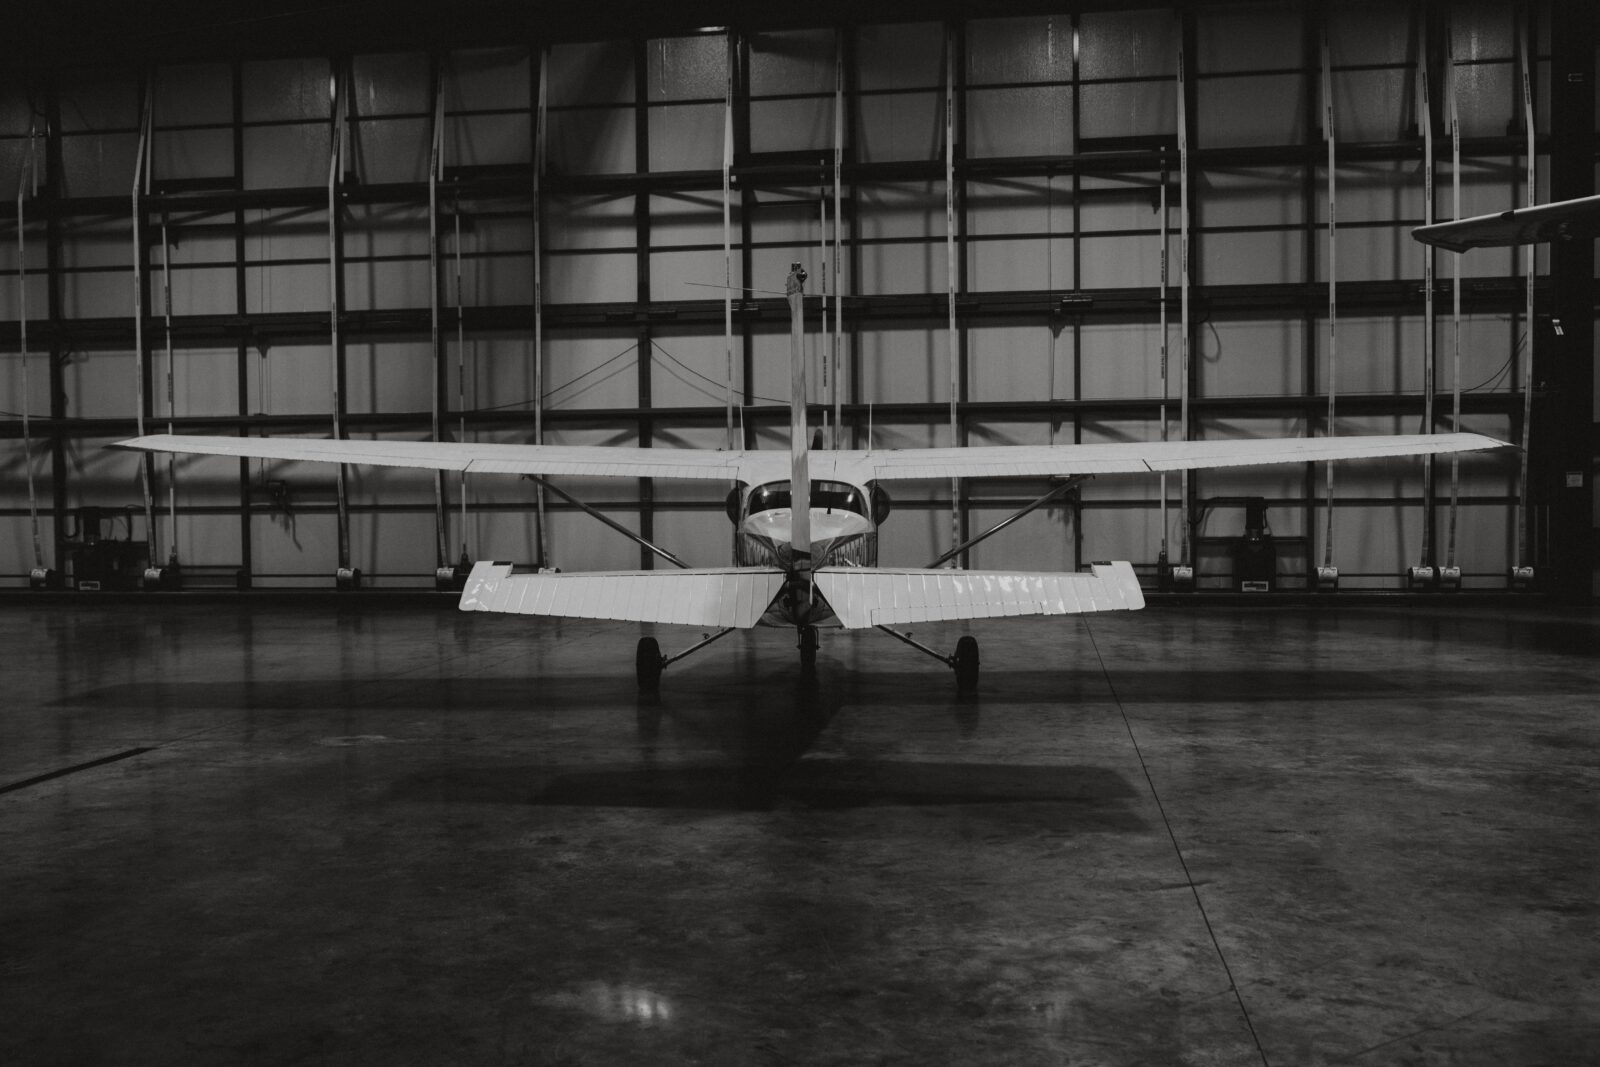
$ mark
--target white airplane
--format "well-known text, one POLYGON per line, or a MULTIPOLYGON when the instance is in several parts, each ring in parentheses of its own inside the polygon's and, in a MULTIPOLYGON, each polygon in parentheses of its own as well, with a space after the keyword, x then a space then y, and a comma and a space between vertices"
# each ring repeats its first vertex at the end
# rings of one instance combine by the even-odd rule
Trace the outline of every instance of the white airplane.
POLYGON ((1498 247, 1541 242, 1592 239, 1600 234, 1600 195, 1534 206, 1414 228, 1412 233, 1415 240, 1461 254, 1471 248, 1498 247))
POLYGON ((615 527, 682 570, 517 574, 510 563, 478 562, 472 568, 459 604, 461 610, 677 624, 720 629, 683 652, 664 657, 654 637, 640 638, 635 655, 639 689, 655 694, 664 668, 732 631, 762 625, 796 628, 803 667, 814 666, 818 627, 878 628, 954 668, 958 691, 969 694, 978 686, 979 658, 976 638, 963 635, 951 655, 941 654, 893 627, 919 622, 1140 609, 1145 601, 1130 562, 1096 563, 1082 573, 952 569, 941 565, 1087 476, 1457 452, 1503 447, 1503 442, 1469 432, 1447 434, 908 449, 822 450, 808 447, 805 374, 800 341, 804 271, 795 263, 786 285, 792 320, 791 450, 726 450, 160 435, 138 437, 112 446, 135 450, 517 475, 691 479, 735 484, 726 505, 737 532, 732 567, 694 568, 621 526, 615 527), (907 479, 1066 477, 1068 481, 989 530, 921 568, 878 567, 877 529, 891 510, 884 484, 907 479))

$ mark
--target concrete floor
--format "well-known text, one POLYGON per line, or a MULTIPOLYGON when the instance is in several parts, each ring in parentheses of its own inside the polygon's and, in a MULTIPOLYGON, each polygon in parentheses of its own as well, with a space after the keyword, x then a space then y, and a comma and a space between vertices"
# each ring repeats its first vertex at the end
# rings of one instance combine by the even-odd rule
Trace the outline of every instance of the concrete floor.
MULTIPOLYGON (((1135 615, 981 624, 985 676, 979 699, 958 704, 949 671, 881 635, 826 633, 815 682, 801 680, 789 633, 739 634, 668 670, 658 706, 637 703, 631 671, 637 626, 460 615, 431 597, 112 599, 67 595, 0 599, 6 705, 0 727, 0 1064, 1345 1064, 1560 1065, 1600 1063, 1600 738, 1596 732, 1600 614, 1517 601, 1433 606, 1383 599, 1310 606, 1157 606, 1135 615)), ((927 627, 918 638, 952 646, 959 627, 927 627)), ((666 631, 669 650, 697 635, 666 631)))

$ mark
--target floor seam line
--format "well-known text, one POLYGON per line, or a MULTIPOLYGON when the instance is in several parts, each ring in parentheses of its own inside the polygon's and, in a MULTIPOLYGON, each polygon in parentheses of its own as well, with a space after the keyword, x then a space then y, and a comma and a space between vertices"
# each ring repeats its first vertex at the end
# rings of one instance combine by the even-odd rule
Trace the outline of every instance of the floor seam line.
POLYGON ((1084 625, 1104 678, 1123 723, 1172 846, 1216 954, 1224 969, 1229 985, 1264 1067, 1271 1067, 1228 961, 1217 937, 1196 884, 1185 860, 1174 830, 1155 785, 1124 705, 1112 679, 1089 622, 1085 618, 1084 625))

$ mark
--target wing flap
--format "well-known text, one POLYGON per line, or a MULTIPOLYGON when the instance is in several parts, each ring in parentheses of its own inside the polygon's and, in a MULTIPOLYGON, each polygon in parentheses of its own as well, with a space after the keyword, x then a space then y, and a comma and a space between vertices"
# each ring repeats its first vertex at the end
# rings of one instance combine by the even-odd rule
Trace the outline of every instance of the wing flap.
POLYGON ((460 601, 459 610, 742 628, 753 627, 783 587, 784 573, 775 569, 737 568, 626 572, 513 574, 512 564, 477 562, 469 576, 460 601))
POLYGON ((1141 609, 1145 600, 1130 562, 1094 564, 1088 573, 972 571, 933 569, 821 568, 813 574, 816 585, 845 628, 1017 615, 1046 615, 1141 609))

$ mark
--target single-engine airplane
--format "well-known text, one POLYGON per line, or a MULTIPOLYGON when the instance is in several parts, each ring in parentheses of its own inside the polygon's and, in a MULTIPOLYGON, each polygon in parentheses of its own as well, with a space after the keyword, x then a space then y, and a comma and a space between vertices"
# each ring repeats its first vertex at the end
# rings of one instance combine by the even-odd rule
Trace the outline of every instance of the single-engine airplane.
POLYGON ((1097 475, 1459 452, 1501 447, 1504 443, 1473 433, 907 449, 824 450, 808 447, 805 362, 801 357, 803 270, 794 263, 785 285, 791 314, 791 450, 694 449, 151 435, 112 446, 134 450, 518 475, 691 479, 733 483, 726 509, 736 529, 733 566, 695 569, 631 531, 629 537, 682 569, 583 573, 515 573, 512 564, 483 561, 473 565, 459 604, 461 610, 680 624, 720 629, 682 652, 664 657, 654 637, 638 640, 635 676, 642 692, 656 693, 664 668, 732 631, 760 625, 796 628, 803 667, 814 666, 818 627, 878 628, 953 668, 959 692, 971 693, 979 681, 977 640, 968 634, 948 656, 893 628, 908 623, 1021 615, 1045 615, 1140 609, 1145 603, 1133 566, 1127 561, 1096 563, 1083 573, 955 569, 941 565, 1082 479, 1097 475), (877 531, 891 509, 885 484, 900 480, 1011 477, 1068 479, 1006 520, 921 568, 878 567, 877 531))

